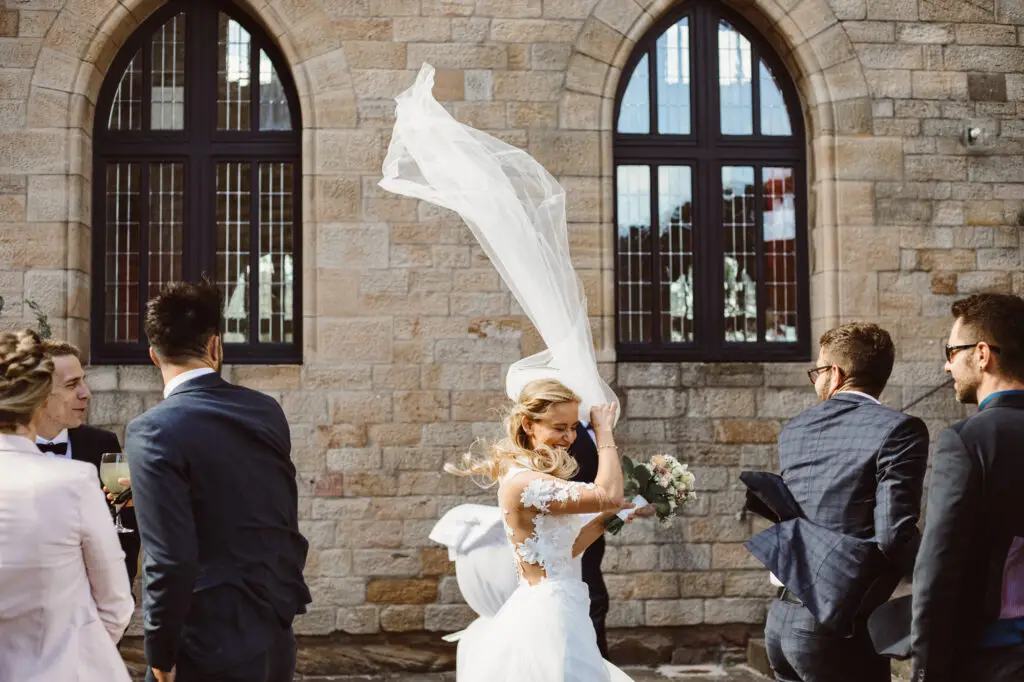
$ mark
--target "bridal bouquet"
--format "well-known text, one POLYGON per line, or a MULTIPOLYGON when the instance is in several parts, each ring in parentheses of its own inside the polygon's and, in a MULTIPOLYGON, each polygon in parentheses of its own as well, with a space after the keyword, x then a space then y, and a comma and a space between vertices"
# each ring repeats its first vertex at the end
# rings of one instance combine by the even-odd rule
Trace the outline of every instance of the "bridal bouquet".
MULTIPOLYGON (((694 491, 695 477, 688 469, 688 465, 681 463, 672 455, 656 455, 647 463, 636 463, 626 455, 622 457, 625 496, 640 508, 649 504, 654 506, 658 518, 663 526, 668 526, 682 505, 697 498, 694 491)), ((635 510, 631 509, 621 511, 605 524, 609 533, 616 534, 624 527, 625 521, 635 510)))

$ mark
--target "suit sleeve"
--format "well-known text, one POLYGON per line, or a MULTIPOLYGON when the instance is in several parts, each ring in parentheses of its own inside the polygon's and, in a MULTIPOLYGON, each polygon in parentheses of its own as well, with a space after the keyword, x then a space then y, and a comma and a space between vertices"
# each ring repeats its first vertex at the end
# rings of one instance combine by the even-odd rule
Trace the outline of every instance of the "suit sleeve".
POLYGON ((134 501, 143 549, 143 604, 145 615, 145 652, 147 663, 154 668, 168 672, 176 663, 183 624, 190 609, 193 588, 197 573, 197 544, 190 494, 189 474, 182 456, 180 438, 174 445, 160 427, 147 420, 137 420, 128 426, 126 434, 126 449, 131 467, 134 501))
POLYGON ((920 542, 919 520, 924 480, 927 467, 929 438, 926 425, 919 418, 911 418, 903 421, 889 434, 877 460, 876 505, 874 515, 877 542, 883 554, 908 577, 912 574, 920 542))
POLYGON ((91 468, 86 470, 77 485, 80 508, 82 553, 91 592, 99 617, 114 643, 119 641, 128 625, 134 611, 134 605, 124 563, 124 556, 118 541, 118 535, 113 525, 103 493, 96 485, 91 468))
POLYGON ((945 429, 940 436, 935 454, 920 556, 914 571, 912 641, 915 675, 927 673, 926 680, 943 682, 951 679, 952 655, 957 648, 953 639, 962 574, 979 521, 982 495, 981 469, 975 458, 971 456, 959 435, 954 429, 945 429))

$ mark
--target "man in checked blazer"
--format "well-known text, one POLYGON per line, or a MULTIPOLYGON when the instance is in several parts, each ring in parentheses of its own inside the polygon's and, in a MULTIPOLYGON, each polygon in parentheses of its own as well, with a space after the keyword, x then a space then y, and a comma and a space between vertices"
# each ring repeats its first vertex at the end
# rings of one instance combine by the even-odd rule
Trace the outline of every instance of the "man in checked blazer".
MULTIPOLYGON (((770 608, 766 628, 767 653, 776 678, 781 682, 890 682, 889 660, 876 654, 866 628, 867 615, 889 597, 901 578, 911 575, 920 538, 917 525, 928 452, 928 434, 924 422, 882 405, 878 400, 892 372, 895 353, 890 335, 876 325, 856 323, 833 328, 821 337, 819 358, 808 374, 821 401, 789 422, 778 437, 782 478, 808 522, 840 534, 876 543, 880 561, 855 565, 876 575, 858 576, 881 587, 870 592, 854 621, 852 637, 819 624, 800 600, 782 586, 770 608)), ((807 547, 789 546, 796 562, 810 553, 807 547)), ((817 575, 818 582, 828 582, 830 575, 817 575)), ((837 584, 848 576, 833 576, 837 584)), ((802 541, 813 542, 815 537, 808 535, 802 541)))

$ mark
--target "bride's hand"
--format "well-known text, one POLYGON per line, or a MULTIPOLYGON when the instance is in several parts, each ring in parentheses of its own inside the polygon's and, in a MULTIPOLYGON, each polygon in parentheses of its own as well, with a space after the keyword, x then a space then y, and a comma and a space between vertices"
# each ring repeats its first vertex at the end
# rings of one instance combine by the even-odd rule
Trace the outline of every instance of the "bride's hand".
POLYGON ((611 430, 614 423, 617 407, 616 403, 605 404, 592 406, 591 411, 591 425, 595 432, 604 429, 611 430))

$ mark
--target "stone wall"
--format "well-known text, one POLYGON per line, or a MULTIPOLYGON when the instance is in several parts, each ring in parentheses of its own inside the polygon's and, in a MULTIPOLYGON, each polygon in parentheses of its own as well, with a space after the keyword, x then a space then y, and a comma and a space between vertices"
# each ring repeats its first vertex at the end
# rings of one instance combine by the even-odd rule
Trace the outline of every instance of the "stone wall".
MULTIPOLYGON (((467 499, 489 500, 491 494, 442 474, 441 466, 479 437, 493 436, 507 364, 538 348, 538 341, 465 227, 449 214, 383 193, 376 185, 392 122, 393 96, 410 84, 423 60, 439 68, 437 93, 461 121, 484 128, 536 155, 567 187, 572 253, 587 290, 602 368, 625 402, 620 438, 631 455, 671 451, 693 464, 701 489, 700 501, 669 531, 639 522, 611 541, 605 564, 612 597, 611 627, 685 628, 762 621, 769 592, 765 574, 741 547, 753 529, 735 516, 743 500, 735 480, 740 469, 774 467, 774 439, 783 422, 813 401, 804 365, 614 364, 611 114, 619 73, 634 44, 674 3, 656 0, 258 0, 247 7, 276 36, 299 86, 304 122, 304 365, 228 368, 231 379, 278 397, 291 420, 300 487, 302 525, 312 545, 307 573, 315 601, 297 626, 306 634, 450 631, 468 623, 445 553, 427 540, 427 532, 443 511, 467 499)), ((898 407, 943 380, 941 354, 952 299, 973 291, 1024 291, 1021 242, 1024 202, 1024 5, 1021 0, 756 0, 735 3, 782 54, 801 93, 808 125, 814 334, 849 319, 875 320, 894 332, 900 357, 885 402, 898 407), (963 143, 968 126, 983 130, 977 145, 963 143)), ((87 346, 92 127, 94 99, 116 49, 157 3, 133 0, 9 0, 0 14, 0 290, 7 301, 0 323, 7 330, 33 320, 23 300, 38 300, 49 314, 56 333, 87 346)), ((117 429, 160 397, 157 374, 149 367, 96 367, 89 374, 96 395, 90 421, 117 429)), ((935 430, 964 414, 947 395, 936 395, 914 408, 935 430)))

